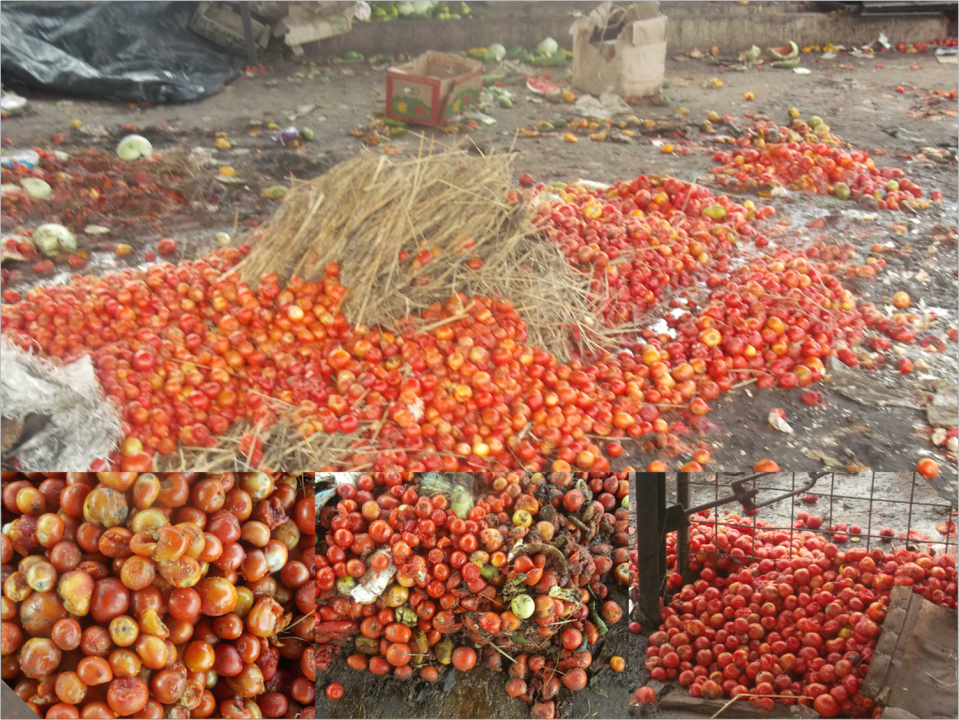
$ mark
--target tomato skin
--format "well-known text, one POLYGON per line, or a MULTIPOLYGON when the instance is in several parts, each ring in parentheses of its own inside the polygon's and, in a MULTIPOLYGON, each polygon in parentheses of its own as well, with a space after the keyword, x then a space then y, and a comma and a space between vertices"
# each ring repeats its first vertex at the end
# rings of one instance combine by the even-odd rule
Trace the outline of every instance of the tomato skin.
POLYGON ((635 691, 633 697, 633 701, 639 704, 658 704, 658 698, 656 692, 651 687, 643 686, 635 691))
POLYGON ((452 654, 452 663, 457 670, 464 671, 468 671, 474 667, 477 658, 476 653, 473 649, 466 646, 460 646, 455 649, 452 654))
POLYGON ((344 687, 339 683, 332 683, 326 687, 326 694, 329 699, 335 701, 341 699, 344 693, 344 687))

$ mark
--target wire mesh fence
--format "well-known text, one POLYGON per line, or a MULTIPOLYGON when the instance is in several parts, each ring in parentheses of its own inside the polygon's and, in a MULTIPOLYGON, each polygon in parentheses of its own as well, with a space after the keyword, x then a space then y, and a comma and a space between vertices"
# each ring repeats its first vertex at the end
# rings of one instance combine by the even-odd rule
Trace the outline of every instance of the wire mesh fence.
MULTIPOLYGON (((697 572, 707 565, 722 570, 769 558, 759 537, 763 533, 779 533, 791 538, 801 531, 811 531, 842 548, 863 547, 868 551, 879 545, 889 553, 902 546, 927 546, 933 555, 957 554, 956 511, 954 504, 943 499, 919 473, 817 473, 736 474, 732 473, 668 473, 661 487, 658 533, 638 533, 640 573, 655 571, 658 596, 665 601, 670 573, 697 572), (642 558, 652 559, 658 556, 661 561, 644 564, 642 558), (686 515, 688 523, 676 518, 686 515)), ((655 474, 638 474, 641 487, 644 475, 652 482, 655 474)))

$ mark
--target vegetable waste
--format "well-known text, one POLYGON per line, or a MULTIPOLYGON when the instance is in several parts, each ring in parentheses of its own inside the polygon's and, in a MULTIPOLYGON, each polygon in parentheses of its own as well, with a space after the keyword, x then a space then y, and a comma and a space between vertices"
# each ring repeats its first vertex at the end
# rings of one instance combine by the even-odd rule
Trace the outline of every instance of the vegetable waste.
POLYGON ((93 473, 2 473, 3 530, 0 541, 3 571, 1 676, 39 717, 190 717, 195 718, 314 717, 315 535, 314 487, 300 476, 277 473, 222 474, 109 472, 93 473))
POLYGON ((472 474, 382 472, 337 475, 336 501, 320 510, 317 558, 318 616, 318 669, 341 681, 350 669, 409 681, 415 675, 432 683, 449 672, 449 666, 466 673, 478 663, 492 671, 508 670, 507 694, 534 704, 534 716, 555 717, 554 701, 563 686, 574 692, 585 688, 609 633, 621 620, 623 612, 611 596, 610 583, 629 584, 628 473, 492 473, 472 474), (386 570, 393 562, 397 567, 393 583, 375 598, 359 602, 351 591, 369 572, 386 570), (465 492, 471 502, 456 507, 465 492))
MULTIPOLYGON (((878 717, 883 710, 860 692, 881 632, 894 587, 908 587, 937 605, 956 610, 956 557, 938 551, 917 534, 896 545, 893 530, 883 527, 877 547, 846 547, 848 536, 845 524, 822 528, 822 518, 800 511, 793 531, 771 530, 765 520, 732 514, 722 518, 718 524, 705 521, 708 510, 694 517, 690 532, 688 571, 699 577, 688 585, 676 565, 676 533, 667 536, 667 554, 669 599, 661 610, 659 629, 650 634, 645 665, 653 680, 674 680, 692 696, 713 699, 750 695, 739 699, 769 713, 775 704, 811 706, 822 717, 878 717)), ((636 702, 656 702, 655 695, 648 686, 636 692, 636 702)), ((848 532, 862 531, 853 525, 848 532)))

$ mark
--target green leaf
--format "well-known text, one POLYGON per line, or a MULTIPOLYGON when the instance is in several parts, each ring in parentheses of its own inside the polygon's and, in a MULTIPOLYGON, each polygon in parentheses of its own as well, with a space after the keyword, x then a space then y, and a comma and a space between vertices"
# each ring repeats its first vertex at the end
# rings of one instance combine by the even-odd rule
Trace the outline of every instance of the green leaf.
POLYGON ((609 697, 605 691, 599 681, 602 673, 598 673, 590 679, 589 685, 592 691, 604 697, 609 697))
POLYGON ((531 641, 521 636, 517 635, 512 635, 511 638, 512 641, 518 644, 531 644, 531 641))

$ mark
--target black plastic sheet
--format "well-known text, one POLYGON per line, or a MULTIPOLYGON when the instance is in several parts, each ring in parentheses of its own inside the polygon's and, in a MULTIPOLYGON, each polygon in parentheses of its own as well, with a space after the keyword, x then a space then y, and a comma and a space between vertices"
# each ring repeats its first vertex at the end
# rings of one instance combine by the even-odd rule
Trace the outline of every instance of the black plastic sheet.
POLYGON ((4 2, 0 16, 0 70, 4 83, 17 83, 37 90, 95 99, 159 103, 171 103, 192 101, 215 93, 242 69, 242 60, 192 32, 188 26, 197 2, 4 2))

